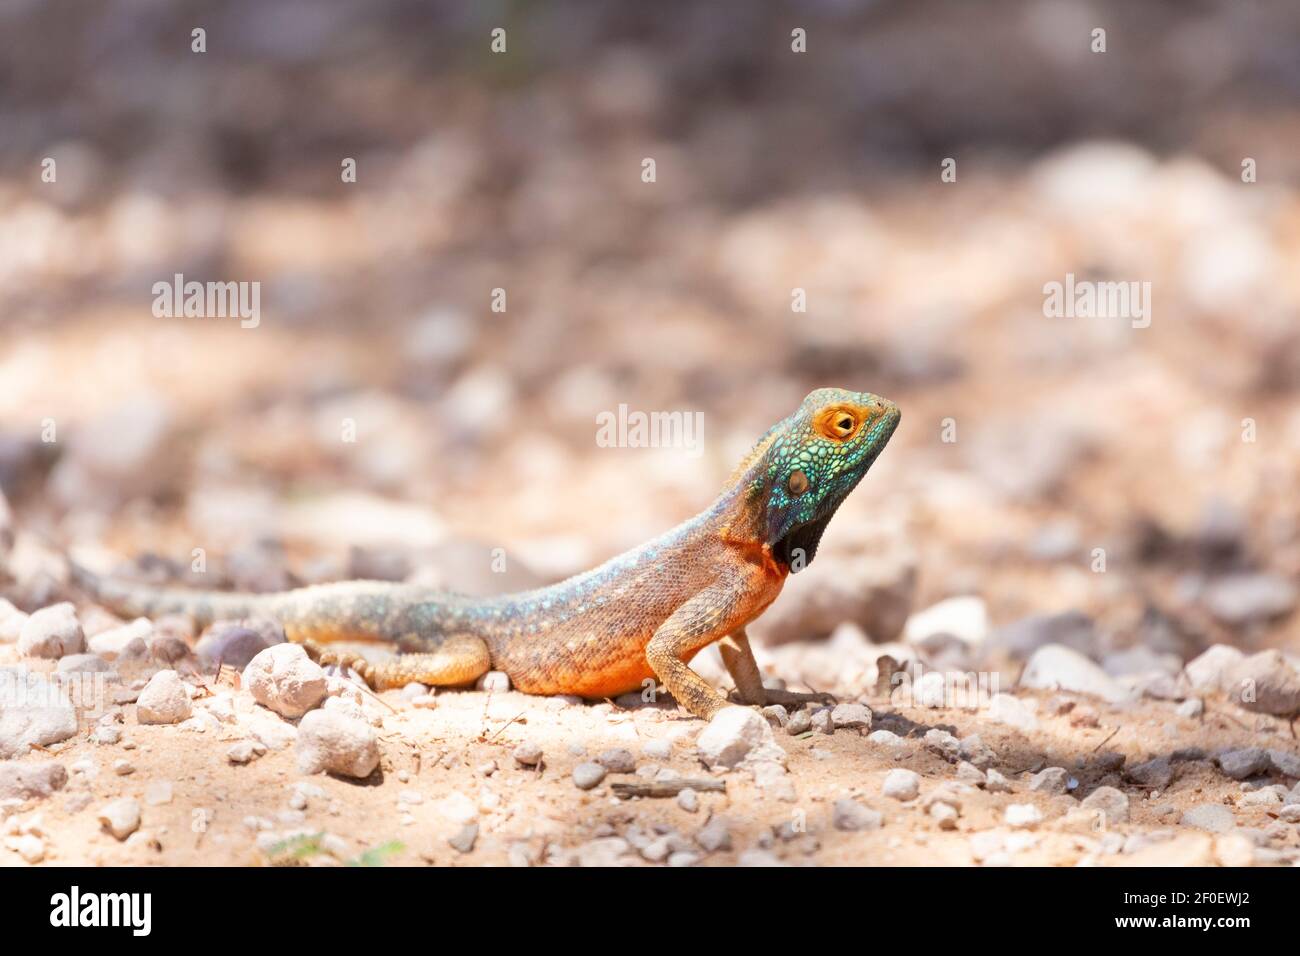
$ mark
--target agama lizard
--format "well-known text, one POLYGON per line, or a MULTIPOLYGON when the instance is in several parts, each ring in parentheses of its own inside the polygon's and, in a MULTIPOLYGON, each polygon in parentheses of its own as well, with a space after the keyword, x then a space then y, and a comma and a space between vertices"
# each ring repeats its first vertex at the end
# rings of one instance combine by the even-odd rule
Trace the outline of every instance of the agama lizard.
POLYGON ((127 615, 188 614, 202 627, 216 620, 268 615, 281 623, 289 640, 301 643, 319 662, 351 665, 376 690, 416 682, 446 686, 470 684, 492 667, 505 672, 517 689, 527 693, 610 697, 638 688, 654 678, 690 713, 708 720, 728 702, 687 665, 695 654, 714 640, 745 704, 795 703, 823 697, 764 688, 744 629, 776 599, 789 573, 812 561, 829 520, 888 443, 901 417, 896 404, 872 394, 823 387, 809 394, 795 413, 771 428, 738 465, 725 489, 707 510, 655 539, 559 584, 517 594, 479 600, 405 584, 359 581, 322 584, 268 596, 153 589, 97 576, 73 564, 73 579, 103 605, 127 615), (400 653, 392 660, 372 662, 320 646, 336 640, 391 642, 400 653))

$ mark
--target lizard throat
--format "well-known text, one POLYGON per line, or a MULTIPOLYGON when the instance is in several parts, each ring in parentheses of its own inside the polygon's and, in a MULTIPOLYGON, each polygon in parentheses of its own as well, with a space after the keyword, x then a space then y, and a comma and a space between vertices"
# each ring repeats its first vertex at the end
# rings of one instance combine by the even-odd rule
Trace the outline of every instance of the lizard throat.
POLYGON ((801 567, 806 567, 814 558, 821 538, 833 514, 828 514, 796 526, 789 531, 774 544, 772 552, 777 560, 788 566, 794 565, 798 559, 801 563, 801 567))

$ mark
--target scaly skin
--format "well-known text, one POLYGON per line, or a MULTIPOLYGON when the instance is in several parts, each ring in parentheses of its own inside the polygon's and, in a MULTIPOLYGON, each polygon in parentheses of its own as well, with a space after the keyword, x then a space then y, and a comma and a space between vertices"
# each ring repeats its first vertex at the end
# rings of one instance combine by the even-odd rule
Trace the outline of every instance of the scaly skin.
POLYGON ((707 720, 728 703, 687 665, 695 653, 716 640, 742 700, 749 704, 792 703, 820 697, 764 689, 744 629, 776 599, 788 574, 811 561, 828 520, 885 447, 901 416, 895 404, 868 393, 823 388, 811 393, 793 415, 771 428, 739 465, 727 487, 707 510, 652 541, 562 583, 528 592, 481 600, 386 582, 347 582, 315 586, 270 596, 149 589, 98 577, 74 565, 74 578, 102 604, 128 615, 189 614, 201 627, 217 620, 269 615, 284 625, 287 636, 324 662, 348 663, 378 689, 418 682, 443 686, 468 684, 492 667, 505 672, 518 690, 534 694, 571 694, 600 699, 636 689, 655 678, 689 712, 707 720), (320 643, 339 640, 389 641, 401 652, 395 660, 375 663, 322 650, 320 643))

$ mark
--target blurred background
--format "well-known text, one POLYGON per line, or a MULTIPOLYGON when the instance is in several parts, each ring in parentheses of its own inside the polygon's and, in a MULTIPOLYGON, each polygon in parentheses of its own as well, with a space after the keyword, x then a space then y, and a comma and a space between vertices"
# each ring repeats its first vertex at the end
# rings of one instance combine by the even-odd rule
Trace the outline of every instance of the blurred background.
POLYGON ((1020 658, 1047 639, 1074 644, 1122 676, 1163 671, 1213 642, 1296 649, 1300 537, 1300 7, 1293 3, 826 0, 791 3, 499 3, 7 0, 0 7, 0 486, 9 502, 5 594, 30 611, 63 592, 55 549, 75 545, 154 580, 190 579, 194 548, 204 549, 204 584, 265 590, 346 576, 407 578, 484 594, 556 579, 643 541, 707 506, 747 447, 816 385, 874 390, 903 406, 903 426, 830 529, 819 561, 789 585, 761 634, 769 643, 826 636, 846 622, 877 643, 905 635, 941 660, 955 637, 1020 658), (179 272, 188 280, 261 282, 261 321, 154 317, 152 285, 179 272), (595 417, 623 403, 635 410, 704 412, 703 451, 597 447, 595 417), (1151 282, 1151 321, 1044 317, 1044 284, 1076 279, 1151 282), (505 575, 491 573, 490 548, 510 556, 505 575), (792 29, 806 29, 807 53, 791 52, 792 29), (191 52, 193 28, 206 30, 206 53, 191 52), (792 289, 806 290, 807 312, 792 312, 792 289), (489 48, 496 27, 506 30, 506 54, 489 48), (956 182, 940 181, 944 159, 956 159, 956 182), (954 596, 925 624, 915 612, 954 596), (655 159, 656 182, 642 182, 642 159, 655 159), (1106 52, 1091 52, 1096 27, 1106 30, 1106 52))

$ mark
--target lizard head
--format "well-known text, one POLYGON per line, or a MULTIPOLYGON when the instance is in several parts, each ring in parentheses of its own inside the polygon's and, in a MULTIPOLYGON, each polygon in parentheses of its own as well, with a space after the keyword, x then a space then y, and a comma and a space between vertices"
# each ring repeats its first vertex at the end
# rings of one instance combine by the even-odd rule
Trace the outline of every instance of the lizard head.
POLYGON ((766 498, 765 539, 775 560, 798 571, 813 560, 822 535, 833 514, 865 474, 887 444, 902 415, 895 403, 874 394, 824 387, 809 394, 794 414, 775 427, 760 444, 763 450, 754 473, 755 489, 766 498))

